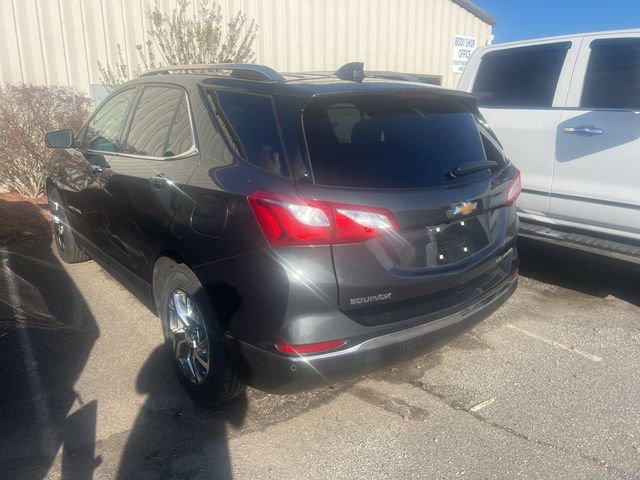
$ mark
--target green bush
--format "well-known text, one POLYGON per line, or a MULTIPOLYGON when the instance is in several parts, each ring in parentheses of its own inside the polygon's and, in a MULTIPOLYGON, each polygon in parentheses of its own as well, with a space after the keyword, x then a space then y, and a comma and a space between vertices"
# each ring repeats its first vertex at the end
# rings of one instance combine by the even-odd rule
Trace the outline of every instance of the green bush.
POLYGON ((72 88, 26 84, 7 84, 0 87, 0 184, 11 191, 32 197, 36 197, 44 194, 45 182, 45 167, 53 152, 45 146, 44 136, 47 131, 65 128, 71 128, 76 132, 80 129, 92 109, 92 102, 87 96, 72 88))

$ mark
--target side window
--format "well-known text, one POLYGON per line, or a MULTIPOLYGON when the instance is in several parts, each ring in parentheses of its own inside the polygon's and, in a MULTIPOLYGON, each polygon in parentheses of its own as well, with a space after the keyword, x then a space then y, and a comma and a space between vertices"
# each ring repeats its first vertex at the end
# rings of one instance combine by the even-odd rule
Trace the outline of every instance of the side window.
POLYGON ((627 108, 640 109, 640 38, 628 39, 619 38, 596 40, 591 43, 591 50, 585 78, 581 100, 581 107, 586 108, 622 109, 627 108))
POLYGON ((86 133, 84 139, 84 148, 106 152, 119 152, 119 139, 127 114, 129 108, 135 96, 136 91, 135 87, 118 93, 101 105, 99 109, 87 126, 86 133))
POLYGON ((139 101, 135 109, 123 149, 124 153, 160 157, 172 156, 183 152, 170 152, 167 148, 167 142, 178 111, 181 103, 185 97, 185 93, 179 89, 166 87, 146 86, 143 90, 139 101))
POLYGON ((183 97, 178 107, 175 118, 170 130, 169 137, 166 149, 166 153, 170 156, 180 155, 190 150, 193 146, 193 137, 190 117, 187 105, 187 98, 183 97))
POLYGON ((478 96, 480 106, 493 107, 529 107, 536 108, 551 107, 557 84, 567 52, 571 45, 570 41, 559 43, 505 49, 487 53, 482 58, 472 91, 478 96))
POLYGON ((228 131, 239 152, 249 163, 276 174, 289 175, 283 155, 283 150, 270 97, 226 91, 217 91, 217 98, 223 114, 222 118, 228 131))

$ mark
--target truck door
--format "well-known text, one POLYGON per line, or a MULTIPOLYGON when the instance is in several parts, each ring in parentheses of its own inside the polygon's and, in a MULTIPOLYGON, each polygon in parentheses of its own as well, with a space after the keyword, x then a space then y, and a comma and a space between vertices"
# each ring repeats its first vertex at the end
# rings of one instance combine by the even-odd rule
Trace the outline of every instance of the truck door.
POLYGON ((506 155, 521 170, 523 189, 517 205, 522 214, 546 215, 553 176, 556 130, 561 117, 561 109, 564 105, 571 74, 579 48, 580 39, 569 38, 551 43, 536 42, 523 46, 490 49, 484 53, 481 49, 473 58, 465 70, 460 87, 473 92, 478 98, 481 112, 503 145, 506 155))
POLYGON ((567 107, 563 112, 557 135, 555 171, 548 214, 558 219, 574 223, 579 227, 625 236, 640 236, 640 191, 637 186, 640 172, 640 37, 626 34, 604 38, 586 37, 583 43, 572 81, 567 107))

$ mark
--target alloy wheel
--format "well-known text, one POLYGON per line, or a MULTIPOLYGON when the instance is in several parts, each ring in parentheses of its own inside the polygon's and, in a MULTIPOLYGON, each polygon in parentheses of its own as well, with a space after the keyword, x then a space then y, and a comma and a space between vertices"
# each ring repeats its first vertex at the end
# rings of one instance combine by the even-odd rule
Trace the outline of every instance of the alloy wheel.
POLYGON ((168 303, 168 333, 175 359, 183 375, 193 384, 200 385, 206 381, 210 368, 210 346, 204 320, 194 300, 183 290, 177 288, 170 293, 168 303))

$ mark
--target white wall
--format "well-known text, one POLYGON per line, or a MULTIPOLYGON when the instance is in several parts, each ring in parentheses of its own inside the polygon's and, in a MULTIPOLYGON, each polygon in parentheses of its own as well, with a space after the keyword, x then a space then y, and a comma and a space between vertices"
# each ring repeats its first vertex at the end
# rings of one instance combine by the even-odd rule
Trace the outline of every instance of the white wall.
MULTIPOLYGON (((333 70, 347 61, 363 60, 367 69, 443 75, 444 86, 455 87, 459 75, 452 73, 453 35, 460 34, 477 37, 479 45, 489 43, 491 36, 491 26, 450 0, 219 0, 223 13, 241 10, 260 24, 256 45, 257 61, 282 71, 333 70)), ((135 65, 137 58, 134 46, 146 41, 145 7, 154 5, 154 0, 0 0, 0 82, 21 82, 72 85, 89 93, 91 85, 100 84, 97 61, 106 62, 116 60, 116 44, 120 43, 125 50, 130 63, 135 65)), ((159 0, 160 7, 168 11, 176 7, 176 0, 159 0)))

